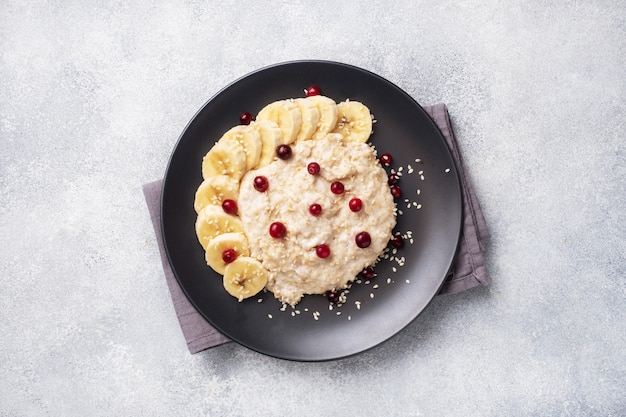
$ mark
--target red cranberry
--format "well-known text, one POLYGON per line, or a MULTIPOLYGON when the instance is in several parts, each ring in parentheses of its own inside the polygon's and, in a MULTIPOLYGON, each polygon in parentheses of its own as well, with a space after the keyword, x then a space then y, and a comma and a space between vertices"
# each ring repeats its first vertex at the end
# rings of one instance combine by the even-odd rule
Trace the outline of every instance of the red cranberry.
POLYGON ((283 238, 286 234, 286 229, 285 225, 280 222, 275 222, 270 225, 269 230, 269 234, 274 238, 283 238))
POLYGON ((356 243, 359 248, 366 248, 370 246, 371 242, 371 238, 368 232, 361 232, 356 235, 355 240, 356 243))
POLYGON ((315 203, 310 205, 309 210, 310 214, 314 216, 318 216, 321 214, 322 210, 322 208, 320 204, 315 203))
POLYGON ((339 292, 335 290, 331 290, 326 293, 327 300, 332 303, 338 303, 340 296, 339 292))
POLYGON ((256 190, 260 192, 262 192, 266 191, 269 185, 268 179, 264 176, 256 176, 253 181, 253 185, 256 190))
POLYGON ((375 277, 374 269, 371 267, 366 267, 361 273, 362 277, 368 280, 370 280, 375 277))
POLYGON ((319 164, 315 162, 312 162, 308 164, 307 169, 310 175, 315 175, 319 174, 320 170, 320 166, 319 164))
POLYGON ((249 125, 252 122, 253 118, 252 114, 248 112, 245 112, 240 115, 240 122, 245 125, 249 125))
POLYGON ((289 159, 292 155, 292 150, 290 146, 285 144, 278 146, 276 151, 277 155, 280 159, 285 160, 289 159))
POLYGON ((349 202, 349 207, 351 211, 356 212, 360 211, 362 208, 363 204, 361 199, 357 198, 352 198, 349 202))
POLYGON ((305 89, 305 92, 306 96, 311 96, 320 95, 321 93, 321 91, 319 87, 314 85, 311 86, 305 89))
POLYGON ((344 186, 341 182, 337 181, 336 181, 332 183, 331 184, 330 188, 332 192, 333 193, 338 195, 343 194, 344 190, 344 186))
POLYGON ((387 153, 383 153, 380 157, 380 160, 383 165, 388 166, 393 162, 393 158, 391 154, 387 153))
POLYGON ((234 214, 237 212, 238 208, 237 204, 234 200, 230 199, 227 199, 222 202, 222 207, 225 212, 229 214, 234 214))
POLYGON ((222 256, 223 261, 228 264, 231 263, 236 260, 237 256, 236 250, 232 249, 227 249, 223 251, 222 256))
POLYGON ((330 254, 331 252, 329 246, 325 244, 322 244, 316 247, 316 253, 318 257, 323 258, 327 258, 330 254))
POLYGON ((398 198, 402 196, 402 192, 399 186, 394 185, 394 186, 391 187, 391 194, 392 194, 394 198, 398 198))
POLYGON ((400 179, 400 177, 396 174, 394 173, 389 175, 388 183, 391 185, 393 185, 397 183, 400 179))
POLYGON ((391 243, 392 247, 396 248, 400 248, 402 247, 404 242, 401 234, 397 232, 391 240, 391 243))

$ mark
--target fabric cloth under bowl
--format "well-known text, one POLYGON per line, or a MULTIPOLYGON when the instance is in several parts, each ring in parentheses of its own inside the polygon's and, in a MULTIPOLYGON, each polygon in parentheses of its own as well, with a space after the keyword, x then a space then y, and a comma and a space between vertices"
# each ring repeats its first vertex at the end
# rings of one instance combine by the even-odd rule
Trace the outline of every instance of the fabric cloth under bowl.
MULTIPOLYGON (((442 133, 454 159, 460 180, 463 204, 463 215, 461 235, 457 252, 449 273, 438 295, 458 293, 480 285, 488 285, 488 278, 483 256, 484 243, 489 237, 489 232, 474 189, 464 165, 451 124, 447 108, 444 103, 431 106, 425 106, 424 110, 429 114, 442 133)), ((158 180, 143 185, 144 194, 154 228, 165 276, 176 314, 189 350, 193 354, 231 341, 211 326, 191 304, 180 287, 169 264, 162 239, 160 205, 163 180, 158 180)))

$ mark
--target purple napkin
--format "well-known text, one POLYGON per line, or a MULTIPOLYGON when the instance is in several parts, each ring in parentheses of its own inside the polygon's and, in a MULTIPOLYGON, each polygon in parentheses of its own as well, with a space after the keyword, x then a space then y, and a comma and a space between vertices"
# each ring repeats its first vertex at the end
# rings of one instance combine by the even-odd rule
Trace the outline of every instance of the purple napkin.
POLYGON ((460 179, 463 202, 463 221, 461 235, 458 250, 450 271, 438 295, 457 293, 481 285, 488 285, 488 279, 483 257, 484 241, 489 238, 489 232, 473 187, 463 162, 450 121, 446 105, 442 103, 423 107, 439 128, 447 142, 455 162, 460 179))
MULTIPOLYGON (((451 151, 460 177, 463 200, 463 218, 462 231, 457 254, 439 294, 454 294, 481 285, 489 284, 483 258, 484 242, 490 235, 472 185, 464 166, 451 125, 447 109, 443 103, 424 107, 441 131, 451 151)), ((176 313, 189 349, 193 354, 231 341, 215 329, 198 313, 188 300, 179 286, 168 261, 162 239, 160 223, 161 219, 160 204, 162 185, 162 179, 143 185, 143 190, 154 228, 165 276, 171 295, 176 313)))

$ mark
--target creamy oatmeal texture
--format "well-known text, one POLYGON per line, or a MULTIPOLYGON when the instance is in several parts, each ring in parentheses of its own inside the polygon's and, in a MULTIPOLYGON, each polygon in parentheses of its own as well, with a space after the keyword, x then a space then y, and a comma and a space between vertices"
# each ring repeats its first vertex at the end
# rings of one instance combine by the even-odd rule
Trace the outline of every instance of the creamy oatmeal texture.
POLYGON ((374 149, 366 143, 372 133, 373 116, 363 103, 347 99, 337 104, 332 98, 319 95, 318 88, 316 93, 304 98, 277 100, 263 107, 254 119, 248 112, 239 116, 242 124, 229 129, 205 155, 202 160, 203 183, 197 189, 194 201, 196 235, 205 252, 205 260, 212 269, 222 275, 224 289, 240 301, 253 296, 263 289, 270 290, 280 302, 294 306, 305 294, 323 294, 328 291, 345 289, 364 267, 374 264, 390 240, 395 223, 394 187, 389 188, 387 175, 377 159, 374 149))
POLYGON ((250 244, 250 256, 259 260, 269 273, 266 287, 282 302, 294 305, 306 294, 322 294, 329 290, 345 288, 363 268, 374 263, 389 241, 396 223, 393 198, 389 191, 387 174, 378 162, 373 147, 361 142, 344 142, 341 134, 329 134, 324 139, 299 141, 292 146, 293 156, 287 160, 278 159, 266 166, 247 172, 241 180, 239 199, 239 214, 250 244), (270 224, 278 221, 286 225, 287 233, 283 239, 273 238, 268 232, 270 224), (371 244, 366 248, 357 247, 354 236, 364 231, 371 235, 371 244), (270 183, 266 192, 258 192, 253 186, 254 177, 264 175, 270 183), (330 191, 330 183, 341 180, 346 190, 338 196, 330 191), (331 252, 327 259, 316 256, 316 246, 327 244, 331 252), (357 212, 350 211, 349 202, 355 196, 363 201, 363 208, 357 212), (309 162, 316 162, 322 167, 318 175, 312 175, 306 170, 309 162), (315 203, 321 205, 322 211, 318 217, 309 213, 309 206, 315 203))

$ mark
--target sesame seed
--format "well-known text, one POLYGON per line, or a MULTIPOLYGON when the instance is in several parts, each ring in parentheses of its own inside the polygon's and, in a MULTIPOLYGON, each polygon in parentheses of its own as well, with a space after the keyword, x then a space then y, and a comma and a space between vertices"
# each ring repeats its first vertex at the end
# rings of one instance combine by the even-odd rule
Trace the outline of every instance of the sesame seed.
POLYGON ((347 320, 351 320, 351 316, 346 317, 349 319, 347 320))
POLYGON ((391 284, 392 281, 391 278, 387 278, 387 282, 386 280, 387 284, 391 284))
POLYGON ((445 171, 446 173, 450 172, 450 168, 446 168, 445 171))
POLYGON ((337 311, 336 314, 337 316, 341 315, 341 311, 337 311))
POLYGON ((395 272, 397 272, 397 268, 396 267, 392 267, 392 271, 395 272))
POLYGON ((293 317, 295 316, 295 312, 293 310, 291 313, 292 318, 293 317))
POLYGON ((374 299, 372 298, 374 298, 374 293, 370 293, 370 298, 374 299))
POLYGON ((410 280, 408 279, 407 279, 404 281, 408 284, 410 284, 410 280))
POLYGON ((420 178, 422 181, 425 179, 423 175, 421 175, 420 178))
POLYGON ((418 187, 417 191, 417 195, 420 195, 421 193, 421 191, 418 187))
POLYGON ((380 286, 377 284, 376 284, 372 287, 375 289, 376 289, 380 286))
POLYGON ((421 204, 417 204, 416 207, 418 210, 422 208, 422 205, 421 204))
POLYGON ((268 314, 268 318, 271 319, 273 318, 272 314, 268 314))

